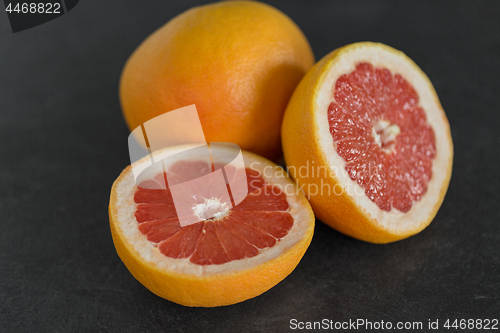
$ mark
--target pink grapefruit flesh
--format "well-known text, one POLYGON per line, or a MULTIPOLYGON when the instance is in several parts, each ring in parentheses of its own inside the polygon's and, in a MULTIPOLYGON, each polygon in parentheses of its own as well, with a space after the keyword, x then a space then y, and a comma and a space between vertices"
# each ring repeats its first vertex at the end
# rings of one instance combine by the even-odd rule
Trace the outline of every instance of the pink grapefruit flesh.
MULTIPOLYGON (((231 261, 256 256, 261 249, 272 247, 282 238, 287 235, 293 225, 294 221, 292 217, 287 211, 289 207, 285 194, 277 187, 266 183, 258 173, 250 169, 246 169, 249 193, 245 200, 230 210, 222 217, 205 220, 182 228, 177 217, 172 196, 168 187, 162 189, 161 182, 154 184, 155 180, 148 180, 138 186, 134 195, 134 200, 137 205, 135 215, 140 232, 145 235, 150 242, 155 244, 163 255, 172 258, 189 258, 190 262, 200 265, 212 265, 221 264, 231 261)), ((200 166, 200 162, 182 161, 173 165, 167 172, 175 172, 175 168, 181 168, 184 174, 191 169, 199 175, 201 169, 211 171, 210 165, 200 166)), ((154 178, 163 180, 168 178, 165 174, 161 173, 154 178)))
POLYGON ((334 101, 328 106, 328 117, 330 132, 336 145, 336 151, 346 162, 345 168, 350 178, 363 188, 367 196, 382 210, 389 211, 393 208, 405 213, 410 210, 414 201, 418 201, 426 192, 428 183, 432 176, 432 162, 436 154, 436 141, 433 129, 427 122, 425 112, 419 104, 419 97, 413 86, 400 75, 391 73, 388 69, 361 62, 357 65, 355 70, 338 78, 334 87, 334 101))

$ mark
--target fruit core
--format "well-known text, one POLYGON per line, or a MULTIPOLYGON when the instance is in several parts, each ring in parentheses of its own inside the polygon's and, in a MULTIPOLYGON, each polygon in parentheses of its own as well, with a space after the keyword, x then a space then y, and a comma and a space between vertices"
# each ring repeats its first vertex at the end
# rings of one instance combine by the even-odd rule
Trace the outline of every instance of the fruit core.
POLYGON ((353 71, 339 77, 333 88, 333 100, 328 108, 328 123, 337 153, 346 162, 345 169, 349 177, 363 188, 368 198, 384 211, 389 211, 393 208, 405 213, 410 210, 414 202, 420 200, 427 190, 428 183, 432 176, 432 162, 436 155, 436 143, 434 131, 427 121, 425 112, 419 104, 419 97, 413 86, 399 74, 394 74, 386 68, 376 67, 369 63, 362 62, 357 64, 353 71))
POLYGON ((382 150, 386 152, 386 153, 390 153, 394 151, 396 136, 400 133, 400 129, 398 125, 392 124, 387 120, 379 120, 373 125, 372 130, 372 134, 376 142, 382 150))
POLYGON ((203 203, 195 204, 193 207, 193 212, 198 218, 202 220, 206 220, 211 218, 216 219, 222 218, 222 217, 226 216, 229 210, 229 206, 226 202, 222 202, 217 198, 205 198, 203 203))
MULTIPOLYGON (((253 257, 266 249, 274 246, 289 233, 294 223, 294 219, 289 212, 289 205, 285 193, 277 186, 267 183, 261 176, 259 172, 252 169, 246 169, 248 190, 248 195, 242 202, 229 210, 226 203, 221 203, 220 198, 203 198, 196 194, 192 194, 200 200, 193 207, 193 213, 202 218, 211 217, 202 221, 182 227, 177 216, 171 193, 168 186, 161 186, 167 178, 165 172, 138 185, 134 194, 134 199, 136 206, 134 214, 138 224, 139 231, 164 255, 171 258, 187 259, 192 263, 199 265, 223 264, 230 261, 253 257), (152 184, 158 180, 157 185, 152 184)), ((205 162, 191 161, 184 161, 175 163, 166 173, 176 168, 189 169, 195 171, 207 166, 201 166, 205 162)))

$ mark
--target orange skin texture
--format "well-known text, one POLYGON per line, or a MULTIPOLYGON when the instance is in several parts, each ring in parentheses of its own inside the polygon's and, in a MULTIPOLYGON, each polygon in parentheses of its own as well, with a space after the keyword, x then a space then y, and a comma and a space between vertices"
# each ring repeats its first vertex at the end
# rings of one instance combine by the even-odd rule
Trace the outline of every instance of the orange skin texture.
POLYGON ((300 80, 314 63, 314 56, 307 40, 301 31, 289 17, 272 7, 255 1, 227 1, 193 8, 177 16, 147 38, 135 51, 126 63, 120 82, 120 99, 124 117, 131 131, 146 121, 166 112, 192 104, 196 105, 207 142, 232 142, 245 149, 274 160, 281 156, 280 129, 283 114, 289 99, 300 80))
POLYGON ((175 273, 158 267, 153 263, 144 261, 138 252, 125 241, 116 224, 118 210, 116 205, 117 197, 116 185, 131 170, 130 165, 122 172, 113 185, 111 192, 109 210, 110 227, 115 247, 119 256, 133 276, 150 291, 161 297, 182 305, 194 307, 210 307, 230 305, 258 296, 273 287, 289 275, 297 266, 310 244, 314 231, 314 215, 304 196, 300 197, 303 208, 308 210, 309 227, 307 231, 299 242, 276 258, 265 262, 255 267, 230 273, 207 276, 201 276, 175 273))
MULTIPOLYGON (((329 177, 335 173, 329 168, 325 153, 321 149, 319 143, 320 139, 315 129, 316 118, 315 103, 319 89, 330 67, 346 49, 368 44, 377 45, 393 52, 397 52, 404 57, 408 57, 403 53, 385 45, 365 42, 348 45, 333 51, 318 62, 306 75, 296 89, 285 112, 282 128, 282 140, 284 157, 288 167, 294 167, 296 171, 302 166, 306 166, 309 160, 309 165, 326 166, 328 175, 323 174, 318 177, 300 177, 300 173, 290 174, 295 180, 299 186, 306 190, 311 183, 321 188, 321 180, 332 188, 341 186, 336 176, 329 177)), ((317 218, 338 231, 349 236, 372 243, 389 243, 409 237, 418 233, 430 224, 443 202, 451 178, 453 159, 453 145, 448 121, 443 110, 442 114, 448 127, 444 129, 447 133, 450 149, 452 153, 447 165, 446 176, 440 191, 439 200, 435 203, 431 213, 426 221, 413 228, 409 228, 399 233, 384 227, 366 213, 345 190, 339 195, 325 195, 319 194, 307 196, 317 218)), ((427 80, 437 104, 442 108, 437 95, 429 79, 413 61, 408 59, 427 80)))

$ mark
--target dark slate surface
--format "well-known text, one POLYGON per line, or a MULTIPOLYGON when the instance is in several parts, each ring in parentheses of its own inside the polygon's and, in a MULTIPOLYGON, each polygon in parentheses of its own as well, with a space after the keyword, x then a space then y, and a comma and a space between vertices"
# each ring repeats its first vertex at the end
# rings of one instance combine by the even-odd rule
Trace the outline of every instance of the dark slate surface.
POLYGON ((415 237, 389 245, 373 245, 349 238, 318 222, 312 244, 296 270, 280 284, 262 296, 233 306, 209 309, 183 307, 153 295, 131 276, 116 254, 108 225, 107 208, 111 184, 128 162, 127 129, 121 115, 117 91, 118 78, 126 58, 144 38, 174 16, 198 3, 194 1, 82 1, 69 13, 44 25, 16 34, 11 33, 4 11, 0 18, 0 332, 107 332, 170 331, 190 332, 287 331, 292 317, 302 321, 328 319, 339 321, 362 318, 374 321, 421 321, 463 318, 500 318, 500 215, 499 211, 500 45, 500 1, 433 1, 417 2, 381 1, 269 1, 286 13, 304 30, 318 59, 334 49, 348 43, 367 40, 384 42, 407 53, 428 75, 434 84, 450 120, 455 147, 454 172, 446 200, 431 226, 415 237))

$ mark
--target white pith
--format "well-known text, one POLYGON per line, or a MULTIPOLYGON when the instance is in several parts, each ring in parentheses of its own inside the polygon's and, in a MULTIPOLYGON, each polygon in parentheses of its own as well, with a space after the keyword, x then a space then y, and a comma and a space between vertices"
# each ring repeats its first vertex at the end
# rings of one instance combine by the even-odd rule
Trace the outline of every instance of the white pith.
POLYGON ((192 207, 194 214, 201 220, 206 220, 211 218, 216 219, 222 218, 222 217, 226 216, 230 208, 230 207, 226 202, 222 202, 217 198, 206 198, 203 203, 197 204, 192 207))
POLYGON ((396 137, 400 133, 400 129, 398 125, 392 124, 387 120, 379 120, 373 125, 372 130, 372 135, 377 143, 381 149, 387 153, 389 153, 393 151, 395 147, 396 137))
MULTIPOLYGON (((315 103, 314 121, 321 148, 331 173, 336 174, 340 184, 369 217, 386 228, 398 233, 411 228, 418 228, 414 222, 426 223, 428 215, 433 213, 436 202, 439 202, 441 194, 441 187, 447 176, 449 162, 452 156, 452 149, 448 140, 449 128, 443 116, 443 112, 427 80, 417 68, 406 57, 378 46, 366 45, 345 50, 331 63, 327 73, 323 76, 315 103), (342 75, 354 71, 356 66, 360 62, 370 63, 375 67, 386 68, 391 71, 392 75, 399 74, 411 84, 419 95, 419 104, 425 112, 428 122, 434 131, 436 139, 436 155, 433 161, 432 170, 432 176, 429 182, 427 191, 419 201, 413 202, 413 206, 407 213, 403 213, 394 208, 388 212, 382 210, 365 195, 363 188, 350 178, 345 170, 346 162, 336 153, 336 146, 330 133, 327 113, 328 107, 334 99, 333 90, 336 80, 342 75)), ((398 129, 392 128, 395 137, 398 129)))
MULTIPOLYGON (((311 212, 309 207, 303 207, 307 202, 302 194, 290 178, 281 177, 282 173, 273 173, 269 171, 269 166, 277 167, 272 163, 256 155, 243 151, 243 157, 245 161, 245 166, 259 171, 266 182, 286 188, 292 187, 297 190, 287 192, 287 200, 290 206, 288 210, 294 220, 294 225, 287 235, 280 240, 272 247, 259 250, 259 254, 253 257, 232 261, 218 265, 198 265, 190 262, 189 258, 175 259, 163 255, 155 244, 147 240, 146 236, 139 231, 138 224, 134 214, 137 205, 134 201, 134 194, 137 187, 131 169, 127 168, 120 182, 115 183, 117 195, 117 214, 115 218, 116 225, 126 244, 131 247, 133 251, 145 261, 153 264, 160 268, 174 273, 204 276, 247 270, 260 265, 279 256, 291 248, 303 239, 305 234, 314 222, 311 218, 311 212)), ((174 155, 189 148, 197 147, 194 145, 185 145, 170 148, 156 152, 155 156, 159 159, 169 157, 174 158, 169 160, 170 165, 176 162, 174 155)), ((225 156, 221 156, 221 162, 228 163, 234 156, 234 151, 225 156)), ((154 177, 162 169, 158 169, 145 177, 141 174, 141 180, 147 179, 147 176, 154 177)), ((148 163, 150 157, 145 157, 135 163, 148 163)), ((196 161, 207 156, 192 156, 192 160, 196 161)))

